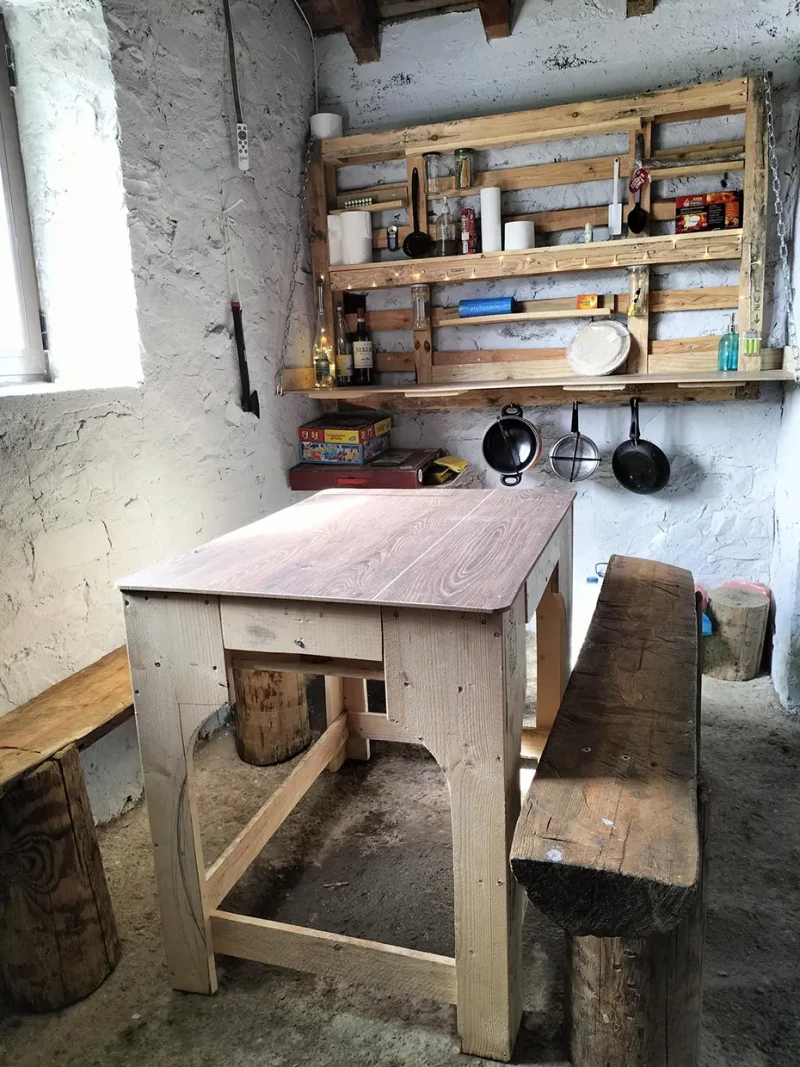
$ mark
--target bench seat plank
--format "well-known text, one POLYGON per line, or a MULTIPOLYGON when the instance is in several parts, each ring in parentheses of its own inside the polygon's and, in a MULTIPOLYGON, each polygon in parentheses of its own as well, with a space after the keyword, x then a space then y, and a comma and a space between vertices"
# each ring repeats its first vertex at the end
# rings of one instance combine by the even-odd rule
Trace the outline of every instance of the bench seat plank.
POLYGON ((65 679, 23 705, 0 718, 0 794, 13 782, 61 749, 73 744, 80 749, 96 740, 133 714, 133 701, 126 647, 122 646, 90 666, 65 679))
POLYGON ((512 868, 534 904, 572 935, 640 937, 673 928, 690 904, 698 882, 699 852, 697 818, 697 673, 698 639, 693 580, 690 571, 630 557, 612 557, 590 628, 520 816, 512 848, 512 868))

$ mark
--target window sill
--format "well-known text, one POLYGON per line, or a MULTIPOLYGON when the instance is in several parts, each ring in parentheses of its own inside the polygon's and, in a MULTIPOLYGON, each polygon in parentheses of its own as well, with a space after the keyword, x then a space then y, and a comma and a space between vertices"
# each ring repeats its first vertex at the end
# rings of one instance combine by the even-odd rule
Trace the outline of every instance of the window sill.
POLYGON ((5 398, 32 396, 64 396, 78 394, 97 394, 103 392, 133 391, 139 393, 142 388, 143 382, 108 384, 84 384, 68 381, 62 383, 58 381, 29 381, 24 383, 6 384, 0 383, 0 402, 5 398))

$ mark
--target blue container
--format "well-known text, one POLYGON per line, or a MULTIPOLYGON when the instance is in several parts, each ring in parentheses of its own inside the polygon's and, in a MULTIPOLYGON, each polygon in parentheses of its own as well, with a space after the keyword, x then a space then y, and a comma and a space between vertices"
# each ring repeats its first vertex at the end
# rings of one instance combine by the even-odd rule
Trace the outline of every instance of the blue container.
POLYGON ((501 297, 498 298, 463 300, 459 302, 459 318, 508 314, 513 313, 513 297, 501 297))

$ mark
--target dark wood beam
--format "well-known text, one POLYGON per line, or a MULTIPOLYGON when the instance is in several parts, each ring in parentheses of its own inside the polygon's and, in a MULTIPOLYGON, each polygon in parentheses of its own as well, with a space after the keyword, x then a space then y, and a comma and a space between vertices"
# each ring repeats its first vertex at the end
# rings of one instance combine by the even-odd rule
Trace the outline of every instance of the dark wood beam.
POLYGON ((478 0, 478 5, 487 40, 511 36, 511 21, 512 7, 511 0, 478 0))
POLYGON ((634 17, 654 13, 655 0, 626 0, 626 17, 634 17))
POLYGON ((331 6, 341 28, 345 33, 359 63, 372 62, 377 61, 380 57, 379 26, 379 12, 377 3, 372 0, 331 0, 331 6))

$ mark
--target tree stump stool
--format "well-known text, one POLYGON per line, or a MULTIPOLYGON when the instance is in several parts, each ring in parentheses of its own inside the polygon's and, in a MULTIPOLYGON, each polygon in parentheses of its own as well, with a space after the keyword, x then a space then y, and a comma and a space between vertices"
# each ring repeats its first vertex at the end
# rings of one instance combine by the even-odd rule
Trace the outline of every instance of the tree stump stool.
POLYGON ((18 1008, 39 1012, 60 1010, 91 994, 113 971, 119 958, 119 942, 78 751, 72 746, 61 750, 19 779, 0 799, 0 982, 8 999, 18 1008))
POLYGON ((724 586, 709 592, 708 612, 713 624, 713 634, 705 639, 704 672, 721 680, 742 681, 754 678, 759 670, 762 657, 770 607, 770 596, 752 589, 724 586))
POLYGON ((233 684, 235 696, 235 725, 237 749, 240 759, 250 764, 264 766, 285 761, 304 749, 310 743, 311 733, 307 703, 305 678, 302 674, 245 668, 233 668, 233 684))

